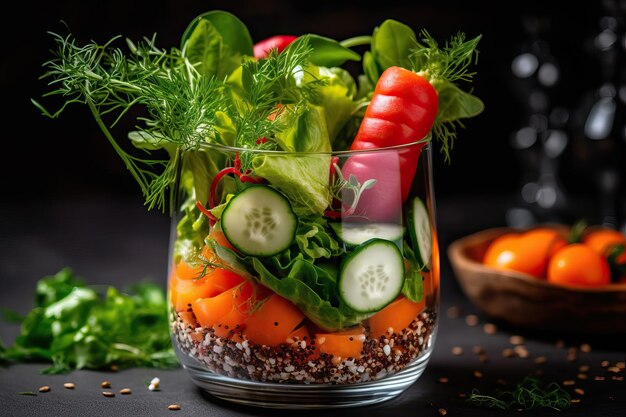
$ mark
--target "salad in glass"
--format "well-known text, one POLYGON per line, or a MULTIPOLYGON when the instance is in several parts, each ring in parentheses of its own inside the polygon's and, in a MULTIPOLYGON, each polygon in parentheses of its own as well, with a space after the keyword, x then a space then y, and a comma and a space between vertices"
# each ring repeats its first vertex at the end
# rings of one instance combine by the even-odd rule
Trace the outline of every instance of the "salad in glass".
POLYGON ((172 336, 179 358, 196 382, 214 395, 228 400, 270 406, 340 406, 378 402, 399 394, 420 376, 430 355, 437 330, 439 267, 431 161, 435 140, 446 159, 462 119, 477 116, 483 109, 482 101, 458 86, 471 80, 480 36, 469 40, 460 32, 442 47, 425 31, 418 32, 395 20, 385 20, 368 35, 339 41, 319 35, 275 36, 254 44, 245 24, 229 11, 213 10, 193 18, 182 37, 180 47, 160 49, 155 36, 136 42, 126 39, 127 51, 115 46, 116 38, 103 45, 93 42, 80 47, 71 35, 53 34, 58 46, 56 56, 46 64, 51 96, 60 95, 65 102, 55 114, 34 102, 47 116, 56 117, 72 102, 87 105, 103 132, 139 184, 149 209, 169 206, 172 219, 168 288, 172 336), (139 157, 114 137, 116 123, 137 107, 142 112, 127 139, 145 154, 139 157), (362 71, 346 69, 356 62, 362 62, 362 71))

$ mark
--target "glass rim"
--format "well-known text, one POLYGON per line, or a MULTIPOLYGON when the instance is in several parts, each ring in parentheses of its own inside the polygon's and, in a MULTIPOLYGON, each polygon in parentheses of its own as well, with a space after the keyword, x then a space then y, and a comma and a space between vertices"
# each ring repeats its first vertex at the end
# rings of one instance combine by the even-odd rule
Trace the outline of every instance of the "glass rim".
POLYGON ((377 153, 385 151, 401 150, 413 147, 417 145, 424 145, 425 149, 431 143, 432 133, 430 132, 419 140, 404 144, 378 148, 350 150, 324 151, 295 151, 273 150, 268 150, 240 147, 215 143, 206 142, 199 145, 198 149, 208 149, 219 150, 223 152, 251 152, 255 154, 262 155, 287 156, 348 156, 358 154, 377 153))

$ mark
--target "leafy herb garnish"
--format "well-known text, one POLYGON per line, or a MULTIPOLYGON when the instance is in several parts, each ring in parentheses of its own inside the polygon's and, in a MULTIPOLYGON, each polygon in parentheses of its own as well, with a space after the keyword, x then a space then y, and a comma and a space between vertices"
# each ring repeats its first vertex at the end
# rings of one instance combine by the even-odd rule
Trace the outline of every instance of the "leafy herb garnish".
POLYGON ((529 410, 537 408, 551 408, 558 411, 567 408, 571 405, 571 399, 570 394, 554 382, 547 384, 545 388, 541 386, 540 381, 535 378, 527 377, 520 383, 516 387, 513 391, 503 391, 499 390, 493 395, 486 395, 482 394, 476 389, 468 396, 467 402, 477 406, 493 408, 499 408, 505 410, 514 409, 529 410))
POLYGON ((95 287, 85 285, 82 280, 75 278, 70 268, 64 268, 55 275, 42 278, 37 284, 35 308, 31 310, 22 323, 20 334, 13 345, 0 350, 0 361, 7 363, 33 361, 51 362, 51 366, 41 371, 45 373, 64 373, 76 369, 109 369, 114 365, 121 368, 138 366, 161 368, 178 367, 178 361, 172 348, 168 323, 166 298, 163 290, 154 283, 140 283, 131 288, 127 295, 110 286, 103 287, 104 295, 95 287))

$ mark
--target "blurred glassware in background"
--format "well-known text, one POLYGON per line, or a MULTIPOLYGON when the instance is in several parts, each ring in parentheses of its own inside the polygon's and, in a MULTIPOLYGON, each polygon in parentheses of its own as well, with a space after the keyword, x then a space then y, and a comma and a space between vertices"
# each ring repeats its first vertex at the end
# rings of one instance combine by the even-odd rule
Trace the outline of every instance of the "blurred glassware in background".
POLYGON ((595 28, 584 44, 585 51, 593 60, 592 64, 584 67, 589 69, 596 68, 597 74, 597 83, 584 93, 572 118, 572 164, 591 178, 597 211, 594 221, 609 227, 626 230, 625 217, 625 188, 624 175, 626 168, 626 121, 625 117, 626 87, 626 43, 625 30, 626 2, 618 0, 603 0, 601 16, 594 21, 595 28))
POLYGON ((510 138, 510 144, 514 149, 521 168, 520 181, 516 204, 506 212, 506 224, 515 227, 527 227, 540 222, 557 222, 561 220, 563 211, 567 208, 568 198, 559 177, 560 160, 569 142, 566 126, 570 116, 568 108, 557 104, 557 89, 562 83, 562 71, 560 63, 552 53, 544 35, 550 30, 551 23, 549 18, 544 16, 527 16, 522 20, 526 39, 519 46, 510 66, 511 86, 515 97, 522 106, 521 127, 513 132, 510 138))

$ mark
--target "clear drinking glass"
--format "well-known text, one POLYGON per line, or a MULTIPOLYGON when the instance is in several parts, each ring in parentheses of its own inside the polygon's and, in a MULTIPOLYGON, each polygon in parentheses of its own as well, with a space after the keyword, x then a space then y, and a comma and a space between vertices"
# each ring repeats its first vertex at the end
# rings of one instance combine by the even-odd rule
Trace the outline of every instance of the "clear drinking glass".
POLYGON ((180 155, 188 176, 177 178, 175 205, 172 221, 168 287, 172 336, 177 355, 195 383, 213 396, 233 402, 266 407, 308 408, 357 406, 381 402, 399 395, 415 382, 423 372, 432 352, 438 325, 439 303, 439 261, 432 174, 430 137, 410 144, 391 148, 327 153, 293 153, 251 150, 209 145, 180 155))

